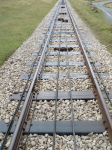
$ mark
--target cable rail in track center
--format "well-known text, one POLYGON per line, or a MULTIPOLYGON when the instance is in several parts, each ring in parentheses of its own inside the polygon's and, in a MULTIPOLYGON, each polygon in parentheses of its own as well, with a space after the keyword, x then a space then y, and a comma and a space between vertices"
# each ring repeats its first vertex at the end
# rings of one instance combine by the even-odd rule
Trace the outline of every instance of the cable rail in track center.
MULTIPOLYGON (((108 109, 104 98, 107 96, 110 101, 111 97, 107 92, 105 86, 105 93, 106 91, 105 97, 100 88, 97 78, 101 77, 100 72, 94 73, 92 66, 96 67, 97 65, 101 65, 99 62, 91 64, 87 55, 95 52, 90 52, 85 50, 87 46, 81 38, 80 31, 77 26, 72 14, 67 0, 59 0, 53 16, 48 27, 47 27, 43 33, 45 36, 38 52, 33 53, 33 55, 36 55, 34 62, 29 62, 26 64, 31 66, 30 74, 26 76, 27 81, 22 94, 18 94, 18 96, 13 94, 13 100, 19 100, 17 107, 9 124, 2 144, 0 150, 3 150, 9 134, 13 133, 13 134, 8 150, 18 150, 22 135, 25 133, 27 136, 24 144, 23 145, 23 150, 27 149, 26 148, 28 137, 30 133, 44 134, 48 133, 48 134, 52 135, 53 140, 52 145, 52 150, 55 150, 56 142, 56 134, 63 135, 73 135, 73 149, 76 150, 77 145, 76 140, 76 134, 87 134, 91 132, 96 133, 101 133, 107 130, 111 142, 112 144, 112 119, 108 109), (98 100, 99 106, 103 117, 103 121, 76 121, 74 118, 74 114, 73 101, 79 98, 80 99, 89 100, 92 98, 98 100), (45 100, 47 101, 52 100, 55 102, 54 119, 53 121, 40 121, 38 120, 34 121, 33 118, 36 106, 36 102, 41 100, 45 100), (67 99, 70 100, 71 108, 71 120, 65 121, 61 121, 57 120, 57 103, 60 98, 63 101, 67 99), (93 91, 89 92, 90 91, 77 91, 76 88, 73 92, 71 86, 72 83, 71 78, 88 78, 92 80, 93 91), (51 78, 56 79, 56 91, 49 91, 41 93, 40 86, 42 79, 49 79, 51 78), (80 74, 78 73, 74 74, 70 71, 70 67, 76 65, 81 65, 84 66, 85 64, 89 73, 85 74, 80 74), (59 91, 59 82, 60 78, 65 78, 68 80, 68 84, 69 90, 67 91, 59 91), (57 66, 57 74, 42 74, 43 69, 49 66, 57 66), (82 55, 85 62, 70 62, 70 55, 82 55), (16 123, 14 119, 22 101, 24 102, 19 118, 16 123), (48 62, 46 61, 49 56, 57 56, 59 62, 48 62), (32 120, 28 121, 28 115, 32 105, 32 101, 34 101, 34 105, 32 109, 32 114, 31 119, 32 120), (60 67, 62 66, 67 67, 67 73, 60 73, 60 67), (63 55, 67 57, 67 62, 61 62, 60 60, 63 55), (26 88, 30 79, 32 80, 29 89, 26 93, 26 88), (74 52, 75 47, 82 51, 80 52, 74 52), (34 74, 32 74, 32 70, 36 65, 36 70, 34 74), (74 43, 78 43, 77 45, 69 44, 70 42, 74 43), (52 44, 54 43, 58 43, 57 45, 52 44), (25 130, 27 125, 27 131, 25 130), (72 37, 72 39, 69 38, 72 37)), ((24 79, 24 76, 20 77, 24 79)), ((101 80, 101 81, 103 85, 103 81, 101 80)))

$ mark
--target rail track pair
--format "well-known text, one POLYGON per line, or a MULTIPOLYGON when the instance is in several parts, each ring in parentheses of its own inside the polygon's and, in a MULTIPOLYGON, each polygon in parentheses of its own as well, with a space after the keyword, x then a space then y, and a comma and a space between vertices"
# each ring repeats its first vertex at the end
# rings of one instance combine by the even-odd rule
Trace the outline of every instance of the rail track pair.
MULTIPOLYGON (((15 111, 12 118, 4 132, 5 136, 3 142, 0 149, 4 149, 7 138, 9 134, 13 133, 13 137, 12 137, 10 145, 7 150, 17 150, 19 146, 20 141, 23 134, 27 134, 26 141, 23 147, 25 149, 27 142, 28 136, 30 133, 45 134, 47 133, 53 136, 53 144, 52 149, 55 149, 55 135, 57 134, 62 135, 66 134, 67 135, 73 135, 74 145, 74 149, 76 149, 76 142, 75 135, 78 134, 82 135, 87 134, 91 132, 96 133, 102 133, 106 130, 108 131, 109 137, 112 144, 112 119, 108 109, 105 102, 105 98, 108 98, 111 104, 112 104, 111 100, 112 94, 107 92, 106 88, 103 83, 101 75, 97 69, 97 63, 94 62, 91 55, 93 53, 89 51, 87 47, 89 46, 85 44, 85 41, 81 37, 81 31, 78 27, 74 19, 69 6, 67 0, 59 0, 53 16, 49 25, 45 30, 44 36, 44 40, 42 40, 42 44, 40 46, 39 51, 32 54, 37 56, 34 61, 26 64, 31 66, 31 72, 27 75, 21 76, 21 78, 27 79, 26 84, 22 93, 14 94, 10 98, 10 100, 19 100, 15 111), (102 121, 74 121, 73 105, 73 101, 78 99, 82 99, 86 100, 93 99, 97 99, 103 117, 102 121), (54 121, 34 121, 31 118, 31 121, 27 121, 28 115, 31 107, 32 101, 39 101, 42 100, 55 100, 55 106, 54 121), (71 106, 71 112, 72 120, 66 121, 59 121, 56 119, 57 115, 57 101, 60 99, 66 99, 70 100, 71 106), (83 77, 92 79, 93 91, 77 91, 77 89, 74 91, 71 90, 71 78, 85 78, 83 77), (56 92, 51 91, 43 92, 39 91, 39 83, 37 88, 37 82, 41 82, 44 79, 48 79, 51 78, 56 78, 56 92), (84 74, 74 73, 70 72, 70 67, 75 65, 86 65, 88 70, 88 74, 84 74), (59 78, 66 77, 68 80, 69 91, 59 91, 59 78), (42 67, 57 66, 57 74, 42 74, 42 67), (86 63, 80 62, 70 62, 69 59, 70 55, 82 55, 86 63), (44 62, 46 56, 57 56, 59 62, 44 62), (15 117, 18 111, 22 101, 24 101, 24 104, 17 122, 15 121, 15 117), (60 66, 66 66, 69 72, 61 74, 60 71, 60 66), (60 62, 60 56, 65 54, 67 58, 67 62, 60 62), (99 85, 97 78, 99 78, 104 87, 104 91, 102 92, 99 85), (30 79, 32 79, 32 81, 29 89, 27 93, 26 89, 30 79), (69 45, 68 43, 72 42, 72 43, 77 41, 79 45, 69 45), (36 70, 34 75, 32 75, 32 71, 36 65, 36 70), (90 63, 88 56, 92 59, 92 63, 90 63), (97 70, 94 74, 93 67, 97 70), (52 45, 53 42, 57 43, 57 45, 52 45), (79 48, 79 51, 75 51, 76 48, 79 48), (47 53, 48 49, 53 50, 47 53), (37 61, 38 58, 38 63, 37 61)), ((36 105, 36 102, 33 109, 32 117, 33 118, 34 113, 36 105)), ((7 125, 2 122, 5 127, 7 125)))

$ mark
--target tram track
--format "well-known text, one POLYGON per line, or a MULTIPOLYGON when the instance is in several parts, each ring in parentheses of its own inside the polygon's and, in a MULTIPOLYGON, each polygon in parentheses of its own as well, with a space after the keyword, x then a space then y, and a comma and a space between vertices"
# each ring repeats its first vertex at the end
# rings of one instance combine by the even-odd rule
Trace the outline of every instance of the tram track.
MULTIPOLYGON (((20 99, 16 97, 15 99, 13 94, 10 100, 18 99, 19 101, 18 105, 12 119, 7 130, 2 146, 1 150, 5 144, 7 136, 10 134, 10 131, 14 122, 16 114, 20 106, 21 101, 24 99, 25 101, 22 110, 20 111, 20 115, 14 131, 12 139, 10 145, 8 149, 10 150, 14 149, 18 149, 20 140, 22 135, 25 130, 26 123, 28 126, 27 135, 27 140, 30 133, 31 126, 33 125, 33 117, 35 112, 37 100, 53 100, 54 95, 54 102, 53 106, 55 106, 54 113, 54 117, 53 122, 40 122, 40 126, 37 122, 37 127, 39 126, 37 129, 36 134, 43 134, 47 133, 53 135, 52 149, 55 149, 55 139, 58 135, 55 134, 63 135, 64 133, 68 134, 73 135, 73 142, 72 144, 75 150, 76 148, 76 143, 75 134, 81 134, 81 131, 75 130, 75 125, 78 123, 78 125, 81 123, 83 126, 84 122, 78 122, 74 122, 75 118, 74 109, 74 105, 77 105, 73 102, 77 99, 76 93, 74 96, 72 91, 80 91, 87 90, 88 92, 93 89, 93 98, 98 100, 101 116, 101 118, 103 114, 103 122, 108 133, 112 143, 112 120, 109 112, 106 106, 105 100, 99 85, 96 77, 100 76, 100 73, 97 71, 96 75, 94 74, 92 66, 96 67, 98 65, 93 62, 90 63, 88 56, 89 52, 86 45, 80 37, 80 29, 78 29, 70 11, 67 1, 59 1, 53 17, 51 21, 50 25, 47 30, 48 31, 43 33, 47 36, 45 36, 45 40, 43 40, 43 43, 40 48, 40 51, 38 52, 34 62, 29 64, 33 66, 29 75, 26 76, 27 82, 23 92, 20 96, 19 94, 20 99), (70 130, 66 131, 66 126, 62 131, 55 129, 63 125, 63 122, 58 122, 56 118, 57 118, 58 102, 59 99, 69 99, 69 103, 71 104, 71 110, 69 110, 72 114, 71 118, 68 122, 69 129, 70 130), (70 58, 70 52, 80 52, 84 57, 79 57, 79 61, 84 61, 84 63, 82 62, 77 63, 75 66, 83 64, 82 66, 85 70, 85 63, 87 67, 87 72, 86 76, 78 74, 73 75, 70 69, 72 65, 74 68, 74 64, 75 63, 71 62, 71 66, 69 61, 73 60, 75 58, 70 58), (45 74, 44 73, 42 77, 42 72, 45 68, 50 66, 55 66, 57 67, 54 75, 45 74), (48 98, 50 95, 51 97, 47 99, 45 92, 42 93, 43 97, 39 98, 40 92, 47 86, 46 81, 51 79, 51 86, 54 81, 54 85, 49 88, 50 84, 48 86, 44 91, 52 91, 47 93, 48 98), (80 78, 90 78, 85 81, 89 85, 85 89, 81 85, 77 90, 77 85, 75 88, 75 84, 83 83, 83 79, 77 79, 80 78), (53 54, 51 54, 51 58, 47 54, 47 50, 51 52, 56 52, 55 55, 58 58, 55 64, 51 61, 53 54), (33 75, 29 89, 25 95, 27 85, 32 74, 33 69, 36 63, 35 75, 33 75), (31 106, 33 100, 32 114, 28 124, 27 120, 28 114, 31 106), (66 67, 66 72, 62 75, 60 74, 61 66, 66 67), (66 97, 66 89, 60 87, 67 87, 68 93, 66 97), (51 126, 52 130, 46 128, 47 125, 51 126), (72 31, 68 32, 67 27, 70 31, 72 27, 72 31), (55 27, 57 32, 53 32, 55 27), (65 94, 59 92, 65 91, 65 94), (54 90, 55 91, 53 97, 52 95, 54 90), (41 82, 45 81, 45 85, 41 82), (38 63, 36 64, 37 59, 38 59, 38 63), (75 42, 73 40, 75 36, 75 42), (65 59, 65 54, 66 56, 66 62, 65 59), (72 125, 69 123, 72 122, 72 125), (44 61, 45 58, 45 63, 44 61), (45 126, 45 131, 44 129, 45 126)), ((86 99, 83 94, 82 91, 79 95, 78 93, 79 99, 86 99)), ((107 95, 111 103, 111 99, 105 88, 106 96, 107 95)), ((85 123, 86 130, 89 125, 87 121, 85 123)), ((26 139, 24 146, 22 147, 26 148, 27 141, 26 139)), ((86 132, 82 131, 82 134, 87 134, 89 131, 86 132)), ((95 126, 99 126, 98 122, 95 122, 95 126)), ((98 133, 104 132, 104 126, 101 132, 100 130, 98 133)), ((92 100, 89 96, 86 100, 92 100)), ((93 126, 93 132, 97 133, 96 132, 93 126)), ((90 124, 94 122, 89 121, 90 124)), ((63 119, 58 118, 62 121, 63 119)))

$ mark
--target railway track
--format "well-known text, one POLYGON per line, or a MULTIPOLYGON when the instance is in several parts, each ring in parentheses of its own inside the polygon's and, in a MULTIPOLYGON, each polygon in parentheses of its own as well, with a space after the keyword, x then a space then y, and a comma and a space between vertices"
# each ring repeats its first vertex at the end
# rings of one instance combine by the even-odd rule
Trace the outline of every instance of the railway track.
MULTIPOLYGON (((18 104, 11 120, 7 126, 5 122, 0 122, 1 131, 5 134, 0 150, 6 149, 11 150, 22 149, 26 149, 28 141, 30 134, 37 134, 46 136, 50 135, 52 140, 52 145, 51 149, 57 149, 56 141, 57 136, 68 135, 73 135, 71 142, 72 147, 69 149, 77 149, 76 135, 86 135, 92 132, 99 134, 103 133, 105 130, 108 132, 109 138, 112 144, 112 119, 106 104, 105 99, 109 98, 108 99, 111 105, 112 105, 111 99, 112 93, 107 91, 103 83, 102 76, 107 76, 107 73, 99 73, 97 67, 101 65, 100 62, 94 62, 92 58, 92 54, 96 53, 88 50, 89 45, 86 44, 86 40, 83 39, 81 35, 83 33, 82 29, 78 26, 73 17, 67 1, 68 0, 60 0, 57 5, 56 9, 49 25, 45 30, 44 35, 44 40, 38 40, 42 45, 36 45, 38 52, 31 53, 36 56, 34 62, 27 62, 26 65, 29 66, 31 65, 31 70, 29 74, 20 75, 20 79, 27 79, 26 84, 22 93, 14 94, 13 93, 9 100, 13 101, 18 100, 18 104), (82 104, 90 102, 98 104, 100 109, 99 113, 102 119, 99 121, 94 118, 94 121, 90 119, 88 120, 79 119, 77 120, 75 116, 76 106, 77 100, 83 100, 82 104), (41 110, 43 105, 45 105, 46 109, 42 110, 44 115, 40 115, 36 121, 32 120, 38 116, 35 109, 41 110), (10 134, 13 134, 10 144, 7 148, 6 143, 7 139, 10 134), (52 107, 54 112, 53 117, 45 113, 48 108, 49 114, 52 107), (104 89, 102 92, 98 80, 101 83, 104 89), (70 112, 68 117, 64 119, 64 114, 66 117, 66 112, 70 112), (63 110, 63 118, 58 114, 63 110), (86 88, 83 85, 83 79, 87 84, 86 88), (62 105, 62 110, 57 109, 59 105, 62 105), (41 107, 36 104, 41 102, 41 107), (86 72, 80 73, 81 69, 86 72), (76 84, 79 85, 78 89, 76 88, 76 84), (68 104, 70 108, 66 109, 68 104), (76 66, 80 66, 78 70, 76 66), (17 115, 19 111, 19 119, 17 115), (80 59, 83 62, 79 62, 80 59), (48 103, 50 107, 49 110, 48 103)), ((44 147, 41 149, 49 149, 44 147)), ((82 114, 83 118, 84 116, 83 112, 82 114)))

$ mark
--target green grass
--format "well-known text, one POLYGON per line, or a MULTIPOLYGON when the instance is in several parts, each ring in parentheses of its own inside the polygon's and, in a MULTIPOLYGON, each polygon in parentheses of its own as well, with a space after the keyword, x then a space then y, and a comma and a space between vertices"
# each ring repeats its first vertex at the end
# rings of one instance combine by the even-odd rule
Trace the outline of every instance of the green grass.
MULTIPOLYGON (((91 2, 95 3, 105 1, 109 1, 107 0, 94 0, 91 2)), ((87 1, 88 0, 86 0, 86 1, 87 1)))
POLYGON ((112 9, 112 2, 108 3, 103 4, 103 8, 104 7, 112 9))
POLYGON ((76 1, 78 0, 69 0, 69 3, 70 1, 72 7, 74 8, 77 13, 86 24, 91 30, 95 35, 98 40, 103 44, 107 46, 107 50, 112 54, 112 27, 109 22, 104 19, 104 17, 103 12, 98 9, 98 11, 96 14, 95 11, 90 9, 90 5, 87 4, 87 1, 80 0, 76 1), (85 3, 85 5, 82 4, 85 3))
POLYGON ((13 54, 18 47, 31 35, 37 26, 47 14, 51 9, 57 1, 58 0, 50 0, 52 1, 46 0, 47 2, 40 0, 15 0, 2 0, 4 1, 0 1, 0 67, 8 57, 13 54))

